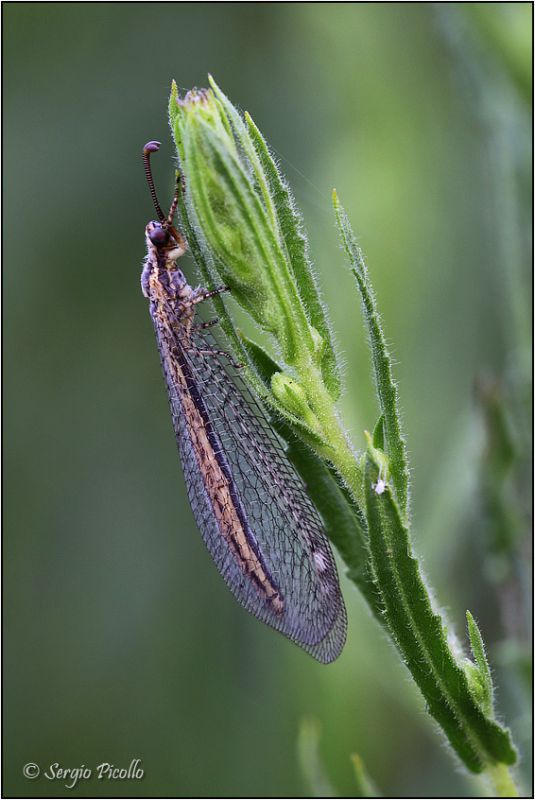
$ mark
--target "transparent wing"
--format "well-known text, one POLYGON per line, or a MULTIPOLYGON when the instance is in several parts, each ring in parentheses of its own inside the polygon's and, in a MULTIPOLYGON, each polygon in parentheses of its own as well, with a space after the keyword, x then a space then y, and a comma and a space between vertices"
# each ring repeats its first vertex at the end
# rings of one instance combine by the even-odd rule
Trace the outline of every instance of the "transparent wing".
POLYGON ((190 503, 202 537, 221 575, 239 602, 259 619, 284 634, 321 662, 328 663, 338 656, 345 642, 346 616, 333 555, 318 513, 308 497, 305 486, 286 456, 281 442, 271 429, 262 410, 241 377, 224 356, 200 352, 218 348, 211 336, 196 334, 187 351, 180 339, 180 333, 170 334, 154 321, 172 415, 190 503), (223 534, 220 509, 214 506, 213 494, 207 485, 206 467, 216 457, 221 480, 229 482, 229 504, 237 506, 251 556, 268 583, 276 590, 276 598, 267 596, 265 586, 251 576, 228 536, 223 534), (192 431, 192 419, 197 427, 202 419, 204 448, 211 450, 208 455, 199 456, 199 432, 192 431), (187 373, 186 387, 177 377, 176 359, 182 362, 180 374, 187 373))

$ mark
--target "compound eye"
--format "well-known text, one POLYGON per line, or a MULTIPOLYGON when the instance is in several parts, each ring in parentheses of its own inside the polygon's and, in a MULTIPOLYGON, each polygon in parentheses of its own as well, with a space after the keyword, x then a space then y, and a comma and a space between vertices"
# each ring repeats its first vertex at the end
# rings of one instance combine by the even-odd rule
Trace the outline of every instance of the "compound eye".
POLYGON ((149 231, 149 237, 151 241, 154 245, 159 247, 164 245, 168 243, 169 239, 169 232, 159 223, 155 222, 150 225, 149 231))

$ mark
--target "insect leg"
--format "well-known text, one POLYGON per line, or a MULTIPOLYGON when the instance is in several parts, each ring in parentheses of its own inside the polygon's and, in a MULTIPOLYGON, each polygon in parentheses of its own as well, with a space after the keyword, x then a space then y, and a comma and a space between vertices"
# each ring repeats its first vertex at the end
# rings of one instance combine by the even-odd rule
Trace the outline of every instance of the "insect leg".
POLYGON ((191 305, 195 305, 205 300, 223 293, 225 292, 229 292, 230 288, 227 286, 220 286, 213 290, 207 291, 209 290, 201 289, 199 290, 199 294, 192 299, 189 303, 191 305))
POLYGON ((192 326, 192 330, 195 331, 210 328, 219 323, 219 318, 215 318, 208 321, 196 324, 192 326))
POLYGON ((228 352, 223 350, 215 349, 203 349, 195 348, 196 352, 201 355, 216 356, 222 356, 226 358, 235 369, 241 369, 245 367, 245 364, 233 361, 232 355, 228 352))
POLYGON ((180 177, 178 173, 176 175, 176 181, 175 192, 173 198, 167 218, 167 224, 172 227, 174 217, 177 209, 181 190, 180 183, 180 177))

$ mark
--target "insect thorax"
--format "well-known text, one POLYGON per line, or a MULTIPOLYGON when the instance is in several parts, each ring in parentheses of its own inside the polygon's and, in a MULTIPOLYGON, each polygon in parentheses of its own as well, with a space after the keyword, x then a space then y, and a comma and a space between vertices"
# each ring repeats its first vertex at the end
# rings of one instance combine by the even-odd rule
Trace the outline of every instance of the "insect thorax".
POLYGON ((181 248, 171 247, 157 247, 147 239, 147 253, 141 277, 142 290, 144 295, 154 301, 165 302, 174 301, 187 302, 193 294, 193 290, 189 285, 183 273, 176 265, 177 258, 182 254, 181 248))

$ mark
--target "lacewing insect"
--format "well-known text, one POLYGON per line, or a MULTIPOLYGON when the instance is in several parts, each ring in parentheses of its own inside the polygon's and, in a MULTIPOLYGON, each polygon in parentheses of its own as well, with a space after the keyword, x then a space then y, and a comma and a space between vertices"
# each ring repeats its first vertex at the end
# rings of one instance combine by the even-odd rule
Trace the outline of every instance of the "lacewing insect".
POLYGON ((179 197, 179 185, 167 217, 158 203, 151 172, 150 157, 161 145, 153 141, 146 144, 143 153, 146 175, 158 220, 149 222, 145 230, 147 253, 141 279, 143 295, 148 299, 190 504, 201 535, 219 571, 237 600, 251 613, 292 640, 319 661, 329 663, 341 653, 346 637, 346 612, 340 590, 334 558, 320 516, 307 495, 306 488, 286 456, 282 443, 272 430, 263 411, 228 354, 217 348, 217 342, 208 330, 218 320, 198 321, 197 305, 227 288, 221 287, 212 291, 191 287, 176 262, 186 250, 186 241, 173 223, 179 197))

